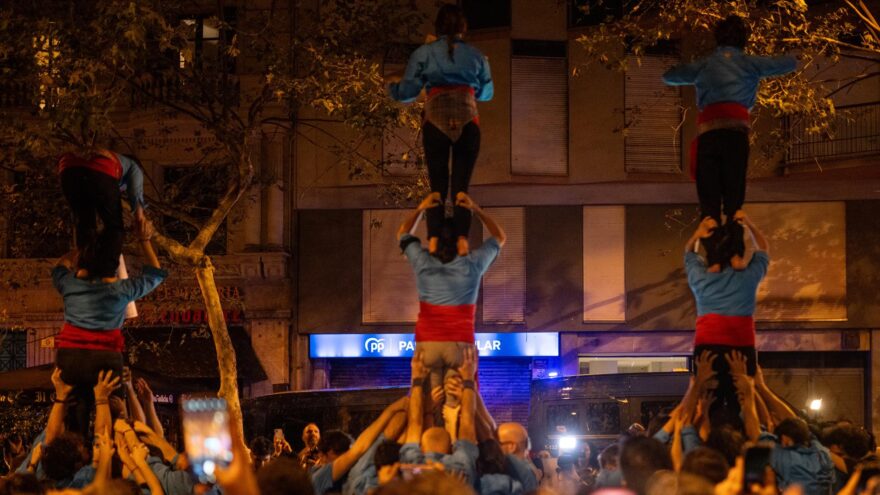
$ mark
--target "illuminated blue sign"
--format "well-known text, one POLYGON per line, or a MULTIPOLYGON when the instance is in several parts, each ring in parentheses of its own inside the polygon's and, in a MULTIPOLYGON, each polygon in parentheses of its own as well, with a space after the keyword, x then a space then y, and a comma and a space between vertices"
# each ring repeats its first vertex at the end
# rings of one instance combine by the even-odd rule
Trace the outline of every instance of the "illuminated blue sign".
MULTIPOLYGON (((310 358, 379 358, 412 357, 416 342, 413 334, 311 334, 310 339, 310 358)), ((559 340, 558 333, 477 333, 475 342, 481 357, 554 357, 559 355, 559 340)))

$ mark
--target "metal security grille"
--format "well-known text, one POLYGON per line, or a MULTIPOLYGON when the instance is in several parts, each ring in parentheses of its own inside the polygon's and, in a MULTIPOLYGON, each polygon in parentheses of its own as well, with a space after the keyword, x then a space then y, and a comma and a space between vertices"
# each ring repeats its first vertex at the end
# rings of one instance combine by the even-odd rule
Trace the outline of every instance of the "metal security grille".
POLYGON ((23 330, 0 330, 0 372, 10 371, 27 367, 27 331, 23 330))
POLYGON ((522 175, 544 175, 563 176, 568 174, 568 88, 567 59, 563 57, 525 57, 513 56, 512 61, 511 118, 511 139, 512 173, 522 175))
POLYGON ((682 102, 679 88, 663 85, 662 74, 670 67, 679 62, 678 57, 667 55, 644 55, 639 62, 634 56, 630 58, 625 80, 625 170, 629 173, 650 173, 679 174, 681 170, 681 142, 682 102))
POLYGON ((786 119, 786 126, 792 144, 785 161, 790 164, 832 158, 851 158, 868 155, 880 154, 880 103, 868 103, 837 107, 836 117, 832 125, 833 136, 809 133, 803 120, 792 118, 786 119))

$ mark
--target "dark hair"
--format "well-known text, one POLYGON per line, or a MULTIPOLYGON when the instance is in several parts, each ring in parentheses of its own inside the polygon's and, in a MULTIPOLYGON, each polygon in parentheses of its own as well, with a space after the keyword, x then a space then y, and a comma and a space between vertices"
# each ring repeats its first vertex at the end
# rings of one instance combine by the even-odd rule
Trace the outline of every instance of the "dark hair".
POLYGON ((783 435, 788 437, 797 445, 806 445, 810 443, 811 433, 809 427, 805 421, 799 418, 787 418, 778 424, 774 431, 775 435, 781 439, 783 435))
POLYGON ((30 473, 17 473, 13 472, 8 478, 3 479, 0 483, 0 494, 7 495, 43 495, 45 491, 34 474, 30 473))
POLYGON ((730 242, 726 229, 718 227, 714 229, 709 237, 704 238, 700 240, 706 252, 706 262, 707 268, 717 264, 723 270, 730 265, 731 254, 729 254, 730 248, 730 242))
POLYGON ((604 469, 610 466, 615 466, 619 465, 619 461, 620 449, 619 444, 615 443, 608 446, 600 453, 598 457, 600 468, 604 469))
POLYGON ((377 469, 381 467, 391 465, 399 461, 400 457, 400 450, 402 446, 400 443, 392 440, 384 440, 377 448, 374 457, 374 464, 377 469))
POLYGON ((620 461, 620 470, 627 487, 634 491, 639 495, 644 495, 648 479, 656 472, 660 470, 673 470, 673 465, 669 452, 663 444, 652 438, 637 436, 625 440, 621 446, 620 461))
POLYGON ((331 451, 338 455, 346 453, 350 448, 353 441, 352 437, 348 434, 340 430, 331 430, 322 435, 317 447, 319 452, 323 454, 327 454, 331 451))
POLYGON ((251 441, 250 448, 252 455, 258 458, 269 456, 274 453, 274 447, 272 441, 264 436, 258 436, 251 441))
POLYGON ((870 438, 868 434, 864 429, 849 425, 832 427, 824 437, 823 445, 836 445, 840 447, 848 458, 855 460, 860 460, 871 452, 870 438))
POLYGON ((478 443, 479 455, 476 461, 476 470, 480 475, 487 474, 507 474, 507 460, 499 442, 494 439, 488 439, 478 443))
POLYGON ((705 478, 713 484, 717 484, 726 479, 730 466, 724 456, 718 451, 711 448, 701 446, 687 453, 683 461, 681 469, 681 473, 688 473, 705 478))
POLYGON ((725 459, 730 466, 734 465, 737 457, 741 454, 745 440, 741 431, 731 425, 727 424, 712 428, 706 441, 706 446, 720 453, 725 459))
POLYGON ((730 15, 716 25, 714 33, 717 46, 727 46, 744 49, 750 35, 750 29, 746 24, 744 19, 737 15, 730 15))
POLYGON ((435 32, 438 37, 443 36, 447 37, 448 52, 450 59, 454 59, 454 46, 457 36, 462 35, 467 31, 467 20, 461 8, 453 4, 444 4, 438 11, 435 23, 435 32))
POLYGON ((576 460, 574 456, 570 454, 562 454, 557 459, 557 473, 570 470, 574 468, 576 464, 576 460))
POLYGON ((444 264, 451 262, 457 257, 457 238, 454 232, 454 225, 452 219, 445 218, 443 222, 438 240, 436 251, 432 255, 444 264))
POLYGON ((302 469, 296 460, 286 457, 281 457, 264 465, 257 473, 257 481, 260 493, 278 495, 314 495, 314 490, 309 476, 306 471, 302 469))
POLYGON ((63 480, 72 477, 83 464, 83 456, 82 451, 83 443, 83 439, 80 435, 70 432, 65 432, 53 440, 43 449, 42 460, 45 472, 48 478, 57 481, 63 480))

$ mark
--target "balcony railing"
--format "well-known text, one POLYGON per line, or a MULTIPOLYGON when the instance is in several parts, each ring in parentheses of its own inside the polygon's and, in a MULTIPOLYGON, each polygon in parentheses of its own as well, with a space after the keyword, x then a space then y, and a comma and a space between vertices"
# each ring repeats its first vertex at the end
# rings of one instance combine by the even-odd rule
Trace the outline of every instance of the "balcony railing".
POLYGON ((832 124, 832 136, 808 133, 803 122, 794 122, 790 119, 786 120, 787 131, 792 144, 786 158, 786 163, 791 164, 827 159, 843 159, 880 154, 880 102, 842 106, 837 107, 837 116, 832 124))

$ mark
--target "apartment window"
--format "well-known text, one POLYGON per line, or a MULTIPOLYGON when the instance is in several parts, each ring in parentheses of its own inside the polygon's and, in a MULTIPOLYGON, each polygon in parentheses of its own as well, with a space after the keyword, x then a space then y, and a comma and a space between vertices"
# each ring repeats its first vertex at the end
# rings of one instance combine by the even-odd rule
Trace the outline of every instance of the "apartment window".
POLYGON ((206 68, 223 69, 228 72, 235 72, 235 59, 222 52, 225 46, 232 41, 233 31, 224 27, 226 25, 235 25, 236 13, 235 8, 224 8, 224 24, 217 17, 209 16, 195 16, 183 19, 182 23, 190 29, 186 48, 179 52, 179 68, 206 68))
POLYGON ((534 175, 565 176, 568 172, 568 80, 566 50, 566 42, 514 40, 512 45, 511 134, 511 172, 516 175, 534 175))
POLYGON ((25 330, 10 330, 0 330, 0 372, 11 371, 27 367, 27 340, 28 332, 25 330))
MULTIPOLYGON (((362 319, 363 323, 415 323, 419 309, 419 305, 415 277, 406 258, 398 248, 397 235, 398 227, 411 210, 396 209, 394 210, 364 210, 363 215, 363 254, 362 319)), ((425 222, 421 222, 416 235, 422 240, 426 240, 425 222)))
POLYGON ((578 27, 593 26, 619 18, 623 15, 625 4, 630 3, 626 0, 569 0, 569 27, 578 27))
POLYGON ((583 211, 583 292, 584 303, 583 322, 624 322, 626 301, 625 278, 625 206, 584 206, 583 211))
MULTIPOLYGON (((227 182, 227 167, 221 166, 200 165, 196 166, 169 166, 163 168, 164 198, 166 205, 179 211, 182 215, 200 225, 204 225, 210 217, 224 193, 227 182)), ((163 228, 166 235, 186 245, 192 242, 198 233, 197 228, 181 218, 166 214, 163 218, 163 228)), ((226 255, 227 231, 226 220, 224 220, 206 247, 206 255, 226 255)))
MULTIPOLYGON (((525 221, 524 208, 513 207, 511 208, 488 208, 487 211, 499 224, 504 226, 507 239, 503 251, 483 277, 483 294, 482 317, 484 323, 504 324, 517 323, 524 323, 524 312, 526 288, 525 241, 525 221)), ((484 240, 492 236, 484 227, 483 232, 484 240)))
POLYGON ((650 373, 673 372, 689 372, 688 357, 684 356, 627 357, 588 357, 580 356, 579 361, 579 374, 586 375, 596 375, 626 373, 650 373))
POLYGON ((469 30, 510 27, 511 23, 511 4, 510 0, 461 0, 461 6, 467 18, 469 30))
POLYGON ((683 118, 680 88, 662 84, 662 74, 670 67, 679 62, 678 56, 655 54, 629 58, 625 82, 625 170, 629 173, 650 173, 677 174, 681 173, 681 127, 683 118))

